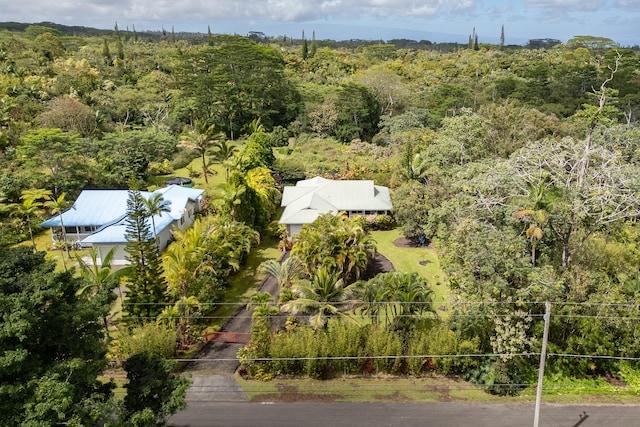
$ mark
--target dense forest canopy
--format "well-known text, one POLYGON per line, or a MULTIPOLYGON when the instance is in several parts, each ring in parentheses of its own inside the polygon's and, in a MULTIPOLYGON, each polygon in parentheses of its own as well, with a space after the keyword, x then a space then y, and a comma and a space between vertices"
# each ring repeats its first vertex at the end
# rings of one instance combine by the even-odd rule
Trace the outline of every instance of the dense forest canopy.
MULTIPOLYGON (((93 34, 44 25, 0 29, 0 193, 6 206, 24 206, 23 190, 41 188, 73 198, 84 188, 147 186, 153 176, 168 174, 202 154, 206 179, 206 153, 226 169, 226 181, 213 205, 232 219, 200 224, 203 229, 220 229, 223 223, 265 230, 278 205, 270 170, 285 181, 308 178, 319 174, 348 179, 372 179, 391 188, 399 227, 410 241, 436 243, 456 304, 445 336, 473 351, 503 356, 450 369, 482 383, 497 378, 508 385, 525 383, 535 363, 521 355, 538 349, 543 301, 553 301, 564 317, 553 322, 550 344, 556 354, 598 354, 639 358, 640 348, 630 320, 640 297, 639 163, 640 159, 640 52, 598 37, 578 36, 564 43, 548 39, 531 40, 527 46, 506 46, 478 43, 444 46, 422 41, 334 42, 269 38, 256 33, 247 37, 210 35, 187 37, 164 31, 152 39, 127 29, 93 34), (225 143, 238 140, 245 144, 235 153, 225 143)), ((616 365, 611 359, 577 360, 557 358, 550 362, 555 371, 581 375, 613 373, 616 365)), ((3 214, 3 243, 25 240, 33 217, 10 208, 3 214)), ((186 279, 179 270, 169 281, 179 296, 207 295, 206 278, 186 279)), ((237 267, 245 252, 235 254, 233 265, 215 266, 222 276, 237 267)), ((257 237, 252 235, 240 246, 250 248, 257 237)), ((329 273, 315 281, 335 282, 329 273)), ((220 242, 211 240, 205 244, 220 249, 220 242)), ((193 251, 203 245, 194 238, 193 251)), ((388 276, 399 283, 410 279, 388 276)))

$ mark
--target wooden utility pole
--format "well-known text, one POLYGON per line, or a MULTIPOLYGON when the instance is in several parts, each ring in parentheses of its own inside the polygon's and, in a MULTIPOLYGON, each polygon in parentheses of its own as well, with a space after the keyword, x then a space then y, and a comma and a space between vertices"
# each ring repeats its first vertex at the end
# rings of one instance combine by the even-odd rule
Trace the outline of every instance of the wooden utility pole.
POLYGON ((546 357, 546 351, 548 339, 549 325, 551 305, 550 302, 545 302, 545 309, 544 322, 545 320, 544 328, 542 345, 540 359, 539 371, 537 387, 535 410, 533 427, 538 427, 539 423, 539 416, 542 393, 542 389, 544 372, 546 357))

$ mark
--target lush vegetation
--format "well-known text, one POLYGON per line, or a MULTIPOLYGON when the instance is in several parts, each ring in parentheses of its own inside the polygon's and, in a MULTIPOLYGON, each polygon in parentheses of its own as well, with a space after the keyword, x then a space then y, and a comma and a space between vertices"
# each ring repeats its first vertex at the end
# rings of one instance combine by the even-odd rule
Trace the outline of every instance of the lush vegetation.
MULTIPOLYGON (((207 313, 214 310, 261 237, 289 238, 271 225, 280 202, 279 184, 320 174, 338 179, 372 179, 391 188, 397 225, 411 244, 435 246, 451 292, 448 301, 435 303, 434 284, 407 270, 365 278, 376 247, 369 228, 389 226, 388 219, 323 217, 294 238, 290 265, 262 267, 281 282, 279 302, 270 301, 268 295, 255 295, 252 344, 241 353, 247 373, 268 378, 283 373, 326 377, 341 373, 456 373, 497 393, 515 393, 532 381, 540 348, 544 301, 552 301, 548 370, 556 377, 632 376, 640 349, 632 327, 639 296, 639 172, 640 54, 600 38, 581 36, 563 44, 543 39, 522 48, 478 44, 437 48, 428 43, 314 43, 310 50, 290 40, 232 36, 141 35, 127 31, 64 33, 54 25, 0 30, 0 214, 2 247, 26 241, 35 248, 40 219, 63 210, 83 188, 129 188, 131 192, 127 230, 131 268, 119 275, 88 267, 57 274, 41 259, 38 269, 9 266, 5 269, 36 277, 19 290, 9 278, 1 291, 27 306, 38 302, 23 294, 38 282, 68 287, 55 292, 79 315, 51 321, 59 335, 70 336, 80 318, 95 327, 88 340, 73 362, 86 367, 79 381, 55 386, 69 407, 18 407, 46 385, 60 380, 66 368, 64 357, 38 362, 20 390, 7 389, 6 413, 15 418, 42 416, 67 421, 90 416, 79 409, 89 397, 106 403, 109 391, 92 396, 111 336, 97 338, 106 318, 103 294, 124 279, 131 291, 125 306, 129 328, 116 352, 130 359, 143 351, 162 375, 171 368, 148 355, 167 351, 165 327, 174 331, 179 350, 197 342, 207 313), (163 255, 156 253, 155 230, 144 220, 162 208, 160 199, 148 206, 136 197, 136 190, 159 184, 178 171, 185 172, 207 190, 205 207, 194 227, 179 233, 163 255), (135 334, 156 337, 145 348, 135 334), (95 364, 82 365, 90 357, 82 352, 95 352, 95 364), (83 297, 92 304, 76 304, 83 297)), ((22 346, 30 333, 8 329, 9 359, 0 376, 26 375, 20 361, 32 356, 22 346)), ((121 407, 122 420, 146 422, 150 408, 128 399, 121 407)), ((182 385, 168 377, 162 377, 178 392, 166 395, 166 409, 150 409, 163 416, 178 408, 182 385)), ((21 325, 38 324, 38 318, 15 323, 7 311, 2 324, 21 325)), ((66 236, 59 236, 61 259, 70 259, 66 236)), ((134 359, 128 366, 135 372, 142 359, 134 359)))

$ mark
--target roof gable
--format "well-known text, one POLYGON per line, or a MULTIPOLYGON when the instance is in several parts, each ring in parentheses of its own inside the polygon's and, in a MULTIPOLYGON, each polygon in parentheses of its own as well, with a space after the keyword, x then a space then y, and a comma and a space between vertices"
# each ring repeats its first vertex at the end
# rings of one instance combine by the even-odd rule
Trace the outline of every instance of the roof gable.
POLYGON ((279 222, 283 224, 301 224, 314 222, 318 215, 328 212, 348 211, 387 211, 393 209, 388 188, 381 186, 376 186, 372 180, 331 180, 320 177, 316 177, 308 180, 300 181, 294 186, 284 187, 282 205, 286 207, 279 222))
MULTIPOLYGON (((66 227, 87 226, 98 227, 112 223, 126 214, 129 190, 114 190, 110 189, 104 190, 89 189, 81 192, 71 208, 62 213, 62 221, 66 227)), ((197 201, 203 194, 204 190, 171 185, 152 192, 141 192, 142 196, 147 199, 156 193, 162 194, 164 199, 171 202, 171 218, 179 219, 187 205, 189 200, 197 201)), ((41 223, 41 227, 61 227, 60 215, 57 215, 41 223)))

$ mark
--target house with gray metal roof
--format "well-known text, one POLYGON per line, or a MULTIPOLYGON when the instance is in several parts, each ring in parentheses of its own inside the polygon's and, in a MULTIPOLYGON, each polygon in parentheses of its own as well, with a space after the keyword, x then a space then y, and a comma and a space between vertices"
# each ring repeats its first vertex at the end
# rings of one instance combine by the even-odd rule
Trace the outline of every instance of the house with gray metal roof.
MULTIPOLYGON (((40 226, 52 229, 52 239, 57 241, 63 223, 68 240, 75 241, 80 245, 86 247, 92 246, 97 247, 99 261, 105 256, 111 248, 116 247, 116 252, 111 264, 118 265, 127 264, 126 255, 124 248, 127 242, 126 238, 127 202, 129 194, 129 190, 102 190, 93 189, 82 191, 70 209, 43 222, 40 226)), ((148 198, 155 194, 162 194, 163 198, 170 202, 170 212, 153 216, 155 226, 159 246, 162 251, 172 238, 172 230, 176 228, 184 230, 195 221, 195 213, 200 210, 202 196, 205 190, 184 187, 175 185, 171 185, 151 192, 140 192, 144 198, 148 198)), ((147 218, 151 229, 152 221, 147 218)))
POLYGON ((372 180, 332 180, 320 177, 310 179, 297 182, 295 186, 285 186, 281 204, 285 208, 278 223, 285 225, 289 236, 293 236, 299 232, 302 225, 312 223, 321 215, 330 212, 336 213, 344 211, 351 217, 357 215, 365 216, 369 215, 388 214, 393 209, 388 187, 375 185, 372 180))

